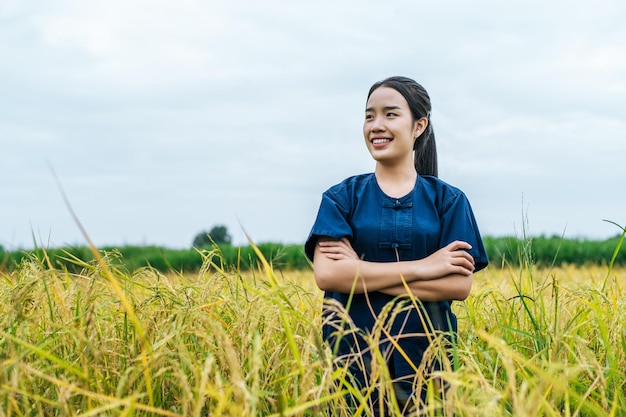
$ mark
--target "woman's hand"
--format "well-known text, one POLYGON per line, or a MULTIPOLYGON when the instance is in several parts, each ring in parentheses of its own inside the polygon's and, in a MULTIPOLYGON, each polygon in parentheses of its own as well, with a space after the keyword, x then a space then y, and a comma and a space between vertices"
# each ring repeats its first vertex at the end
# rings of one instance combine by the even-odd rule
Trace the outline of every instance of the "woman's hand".
MULTIPOLYGON (((449 275, 455 274, 468 276, 472 274, 474 270, 474 259, 466 250, 471 249, 471 245, 462 241, 454 241, 429 256, 420 260, 416 261, 417 273, 421 280, 428 280, 440 278, 449 275)), ((353 249, 348 239, 344 237, 340 240, 330 240, 324 239, 318 241, 320 252, 324 254, 328 259, 338 260, 343 259, 350 259, 359 260, 358 254, 353 249)))
POLYGON ((471 286, 471 279, 474 269, 474 261, 472 256, 465 251, 472 248, 467 242, 455 241, 427 257, 420 260, 393 262, 369 262, 360 259, 347 238, 339 240, 324 236, 320 236, 315 247, 314 258, 314 274, 318 287, 325 291, 334 291, 344 293, 389 290, 389 294, 395 295, 399 292, 407 293, 403 282, 410 283, 412 293, 427 300, 440 300, 461 299, 460 295, 450 294, 445 283, 459 282, 459 278, 468 278, 461 281, 465 286, 471 286), (427 293, 423 292, 418 282, 423 282, 427 293), (456 281, 446 278, 452 275, 457 275, 456 281))
POLYGON ((466 251, 472 248, 467 242, 459 241, 454 241, 430 255, 418 261, 418 275, 424 280, 436 279, 450 275, 463 275, 468 276, 472 275, 475 268, 473 257, 466 251))
POLYGON ((352 247, 348 239, 344 237, 340 240, 320 240, 318 241, 320 252, 324 254, 327 258, 335 260, 344 259, 351 259, 360 260, 357 254, 352 247))

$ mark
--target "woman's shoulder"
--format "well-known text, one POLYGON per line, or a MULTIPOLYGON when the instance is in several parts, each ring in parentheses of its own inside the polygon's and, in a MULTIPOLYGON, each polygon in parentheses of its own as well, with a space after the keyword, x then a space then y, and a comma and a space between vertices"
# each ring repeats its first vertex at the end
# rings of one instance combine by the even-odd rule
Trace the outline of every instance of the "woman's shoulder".
POLYGON ((418 184, 425 188, 429 188, 440 193, 452 194, 454 195, 463 194, 462 190, 437 177, 432 176, 420 175, 418 178, 418 184))
POLYGON ((373 195, 374 188, 371 186, 375 184, 375 175, 372 173, 351 176, 336 184, 329 188, 324 194, 324 198, 334 201, 343 207, 347 209, 353 205, 355 201, 360 199, 367 195, 373 195))
POLYGON ((466 200, 467 198, 462 190, 437 177, 429 176, 418 176, 418 185, 415 189, 420 189, 428 195, 441 206, 444 207, 454 203, 457 199, 466 200))
POLYGON ((361 190, 365 187, 372 185, 374 183, 375 179, 374 173, 365 173, 351 176, 336 184, 329 188, 327 192, 333 193, 339 193, 352 192, 356 191, 361 190))

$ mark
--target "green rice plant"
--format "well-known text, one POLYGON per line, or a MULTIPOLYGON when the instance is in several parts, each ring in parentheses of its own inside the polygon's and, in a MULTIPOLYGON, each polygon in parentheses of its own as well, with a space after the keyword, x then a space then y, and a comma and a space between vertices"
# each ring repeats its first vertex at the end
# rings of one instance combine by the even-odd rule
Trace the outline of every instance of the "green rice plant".
MULTIPOLYGON (((277 270, 257 245, 251 244, 256 262, 252 270, 236 266, 244 263, 241 251, 232 262, 225 262, 220 247, 195 252, 201 262, 197 272, 182 271, 164 273, 153 267, 130 268, 121 250, 99 250, 87 260, 66 252, 64 264, 55 263, 44 249, 21 259, 13 270, 0 269, 0 416, 370 416, 369 400, 376 391, 391 405, 394 415, 401 415, 379 343, 390 335, 385 319, 366 337, 373 357, 371 385, 362 391, 356 388, 346 367, 332 355, 332 348, 321 341, 321 293, 315 286, 311 270, 277 270)), ((459 336, 451 342, 442 335, 434 335, 424 363, 414 364, 418 374, 415 385, 426 388, 428 400, 415 415, 496 416, 626 416, 626 305, 623 294, 626 280, 626 269, 616 265, 576 267, 536 266, 532 253, 534 241, 526 241, 516 250, 521 262, 490 267, 475 276, 471 297, 452 306, 459 317, 459 336), (439 371, 425 372, 434 360, 443 363, 439 371)), ((419 301, 411 300, 388 308, 383 315, 389 319, 419 301)))
POLYGON ((111 266, 119 263, 119 253, 104 253, 101 261, 80 264, 78 259, 72 261, 83 268, 78 274, 52 268, 35 257, 26 260, 10 275, 3 274, 0 347, 2 367, 0 382, 1 415, 75 415, 82 413, 117 415, 315 415, 317 407, 336 397, 329 389, 332 379, 323 371, 328 360, 315 326, 318 310, 315 297, 301 287, 276 276, 270 266, 247 275, 221 269, 215 251, 201 252, 204 262, 201 274, 165 276, 147 267, 130 274, 111 266))
POLYGON ((590 278, 582 286, 560 279, 554 268, 545 268, 538 273, 532 261, 531 251, 532 241, 526 241, 520 248, 520 268, 502 268, 496 281, 487 281, 465 304, 465 316, 470 322, 469 330, 459 338, 469 343, 471 355, 462 355, 475 374, 485 378, 480 384, 491 389, 493 399, 491 403, 492 415, 581 415, 589 416, 625 414, 626 372, 626 307, 622 295, 624 271, 615 274, 612 263, 604 279, 590 278), (612 287, 604 285, 611 276, 612 287))
MULTIPOLYGON (((531 238, 505 237, 484 237, 486 250, 493 265, 508 265, 521 266, 523 260, 519 255, 520 245, 526 244, 530 240, 532 244, 532 257, 533 263, 540 266, 589 265, 603 265, 622 266, 626 265, 626 251, 619 250, 624 237, 619 235, 612 238, 601 240, 567 239, 562 236, 535 236, 531 238)), ((120 252, 124 264, 118 266, 130 271, 146 267, 153 268, 164 273, 173 270, 189 273, 195 273, 201 268, 203 260, 198 250, 217 249, 220 253, 220 262, 241 271, 253 270, 261 266, 253 245, 237 246, 221 244, 206 248, 195 248, 177 249, 155 246, 132 246, 102 247, 101 250, 108 252, 120 252)), ((73 246, 62 248, 5 251, 0 246, 0 271, 12 271, 24 259, 34 255, 39 259, 51 263, 54 267, 75 273, 80 271, 80 266, 76 266, 71 259, 77 259, 86 262, 96 259, 90 246, 73 246)), ((267 242, 256 245, 265 259, 269 260, 275 270, 310 270, 310 263, 304 254, 303 245, 273 243, 267 242)))

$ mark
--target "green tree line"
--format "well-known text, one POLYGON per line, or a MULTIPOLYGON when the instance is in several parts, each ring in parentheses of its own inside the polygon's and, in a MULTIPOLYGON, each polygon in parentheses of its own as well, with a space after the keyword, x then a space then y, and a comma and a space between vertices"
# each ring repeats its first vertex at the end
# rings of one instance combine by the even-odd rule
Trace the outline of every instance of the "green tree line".
MULTIPOLYGON (((566 239, 559 237, 535 237, 522 239, 514 237, 487 237, 483 239, 491 264, 495 266, 519 264, 522 254, 530 253, 535 264, 544 266, 568 264, 578 265, 593 264, 603 264, 626 265, 626 250, 619 250, 625 235, 621 235, 604 240, 566 239)), ((211 243, 200 248, 174 249, 156 246, 127 246, 98 248, 99 253, 113 259, 114 263, 126 272, 132 272, 140 268, 148 267, 160 271, 179 271, 190 272, 199 270, 207 257, 211 257, 215 265, 220 268, 245 270, 258 267, 258 258, 252 246, 237 246, 221 243, 211 243)), ((0 270, 11 271, 18 267, 24 259, 36 258, 53 267, 75 272, 84 267, 86 263, 94 263, 94 257, 89 247, 73 247, 11 251, 6 251, 0 245, 0 270)), ((262 243, 256 246, 266 259, 277 269, 304 269, 311 267, 304 253, 303 245, 296 244, 262 243)))

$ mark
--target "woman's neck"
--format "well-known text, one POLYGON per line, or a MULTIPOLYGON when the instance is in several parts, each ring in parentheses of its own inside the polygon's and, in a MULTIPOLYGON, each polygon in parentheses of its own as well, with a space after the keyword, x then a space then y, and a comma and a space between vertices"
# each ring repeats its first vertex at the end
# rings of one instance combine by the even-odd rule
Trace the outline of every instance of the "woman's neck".
POLYGON ((376 164, 375 173, 376 179, 383 192, 391 197, 399 198, 404 196, 410 192, 414 188, 417 177, 417 173, 413 165, 407 166, 389 166, 378 163, 376 164))

